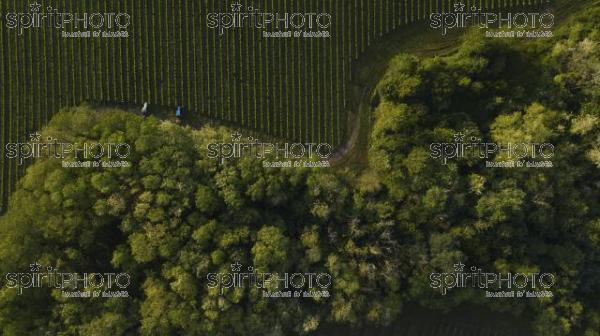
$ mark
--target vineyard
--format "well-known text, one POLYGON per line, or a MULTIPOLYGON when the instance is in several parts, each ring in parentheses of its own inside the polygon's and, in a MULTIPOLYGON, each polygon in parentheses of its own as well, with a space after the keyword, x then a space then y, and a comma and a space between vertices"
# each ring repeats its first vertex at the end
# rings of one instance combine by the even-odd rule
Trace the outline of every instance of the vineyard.
MULTIPOLYGON (((8 13, 32 13, 32 3, 19 0, 0 0, 1 24, 0 30, 0 145, 3 149, 0 165, 0 212, 5 210, 7 197, 27 167, 5 157, 4 150, 6 143, 29 142, 29 135, 42 127, 63 106, 76 105, 84 101, 126 103, 140 106, 144 103, 171 108, 181 105, 189 114, 227 123, 274 137, 305 142, 327 142, 339 148, 349 135, 349 118, 354 108, 348 87, 352 81, 353 62, 374 42, 389 33, 413 22, 427 20, 431 12, 453 12, 453 0, 264 0, 244 1, 243 6, 278 13, 330 13, 332 18, 328 38, 264 38, 260 29, 252 28, 227 29, 223 34, 206 26, 207 13, 231 13, 235 1, 227 0, 119 0, 63 0, 41 1, 37 11, 55 10, 72 13, 127 13, 131 20, 127 29, 128 37, 64 37, 61 29, 43 25, 22 30, 8 28, 8 13)), ((546 0, 464 0, 466 7, 499 8, 547 3, 546 0)))

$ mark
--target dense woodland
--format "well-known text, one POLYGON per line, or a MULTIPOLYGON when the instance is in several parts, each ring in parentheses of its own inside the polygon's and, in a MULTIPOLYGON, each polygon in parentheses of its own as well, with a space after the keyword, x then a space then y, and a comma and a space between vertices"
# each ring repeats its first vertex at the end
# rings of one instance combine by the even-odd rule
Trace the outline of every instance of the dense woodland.
POLYGON ((10 209, 0 220, 0 273, 27 272, 29 264, 54 265, 64 272, 127 272, 132 275, 131 298, 61 299, 60 291, 43 288, 25 290, 22 295, 4 286, 0 291, 0 323, 3 335, 126 335, 280 335, 307 334, 328 322, 356 325, 392 323, 410 302, 446 311, 468 302, 531 319, 536 335, 600 335, 600 10, 596 8, 574 18, 551 39, 520 43, 482 38, 480 31, 467 34, 459 50, 450 56, 423 59, 408 55, 397 55, 377 89, 378 102, 369 150, 370 167, 360 172, 338 169, 263 169, 259 160, 249 158, 221 163, 206 157, 207 143, 230 141, 229 129, 207 126, 198 130, 115 110, 98 113, 85 106, 63 110, 55 116, 41 134, 71 141, 127 142, 132 144, 131 168, 105 169, 63 169, 60 160, 40 159, 28 169, 11 199, 10 209), (479 266, 491 272, 541 271, 554 273, 558 279, 551 299, 487 300, 480 290, 453 290, 443 297, 429 286, 429 273, 450 271, 456 262, 479 266), (220 292, 206 288, 207 272, 228 272, 235 261, 266 272, 329 272, 334 280, 330 299, 262 299, 258 290, 240 289, 220 292), (466 131, 486 140, 500 142, 548 142, 555 145, 554 168, 490 169, 478 158, 466 157, 448 161, 447 166, 430 157, 429 147, 432 142, 449 142, 456 133, 466 131))

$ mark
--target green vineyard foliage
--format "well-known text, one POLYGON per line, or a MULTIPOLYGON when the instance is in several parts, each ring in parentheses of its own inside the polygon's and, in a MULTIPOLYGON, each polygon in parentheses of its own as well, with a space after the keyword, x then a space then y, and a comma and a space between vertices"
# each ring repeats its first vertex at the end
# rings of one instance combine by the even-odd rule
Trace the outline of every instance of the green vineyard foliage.
MULTIPOLYGON (((49 2, 41 1, 42 12, 46 5, 70 13, 123 12, 131 15, 131 24, 128 28, 129 38, 63 38, 59 29, 45 27, 27 30, 22 34, 7 28, 4 19, 0 28, 0 144, 2 149, 8 142, 26 142, 30 134, 41 128, 60 107, 89 102, 125 103, 139 107, 145 102, 171 109, 180 104, 191 114, 224 122, 268 136, 298 141, 326 142, 340 148, 349 135, 349 116, 354 106, 349 106, 348 88, 352 78, 353 63, 374 41, 384 38, 387 33, 413 22, 426 20, 431 12, 452 9, 453 0, 264 0, 242 1, 244 6, 258 8, 270 12, 326 12, 334 15, 329 38, 263 38, 259 29, 233 29, 222 35, 206 26, 206 15, 210 12, 230 12, 233 0, 151 0, 147 1, 133 0, 56 0, 49 2)), ((27 167, 2 156, 0 164, 0 212, 5 211, 8 196, 27 167)), ((29 12, 31 3, 20 0, 0 0, 0 13, 29 12)), ((498 1, 465 0, 467 5, 494 6, 524 3, 518 0, 498 1)))

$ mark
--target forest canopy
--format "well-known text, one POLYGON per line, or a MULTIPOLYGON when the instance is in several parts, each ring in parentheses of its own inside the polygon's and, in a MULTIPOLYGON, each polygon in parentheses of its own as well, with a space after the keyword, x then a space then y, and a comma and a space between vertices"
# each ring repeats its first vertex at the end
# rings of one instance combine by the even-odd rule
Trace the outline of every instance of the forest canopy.
MULTIPOLYGON (((369 151, 370 167, 359 173, 347 170, 262 168, 260 160, 248 158, 220 162, 206 157, 206 144, 228 140, 229 129, 207 125, 198 130, 117 110, 96 111, 88 106, 63 109, 40 134, 72 142, 122 142, 131 144, 130 167, 65 169, 57 159, 40 159, 30 166, 11 198, 9 211, 0 219, 0 273, 28 272, 30 264, 50 265, 64 272, 123 272, 130 275, 129 298, 96 298, 77 300, 61 297, 59 290, 42 287, 20 293, 4 285, 0 291, 0 323, 3 335, 58 334, 231 335, 284 335, 309 333, 330 322, 352 325, 392 323, 409 303, 447 310, 465 303, 478 304, 494 310, 532 317, 535 335, 600 335, 600 85, 600 12, 596 9, 576 18, 552 40, 516 45, 468 33, 456 53, 444 57, 424 58, 399 54, 376 89, 381 102, 377 107, 369 151), (450 272, 457 262, 480 267, 491 272, 549 272, 558 279, 551 298, 520 300, 488 300, 476 289, 454 290, 443 296, 428 285, 431 272, 450 272), (256 288, 238 288, 222 292, 206 287, 207 273, 228 272, 236 262, 266 272, 326 272, 332 276, 331 297, 291 300, 265 300, 256 288), (530 142, 554 144, 553 168, 485 168, 485 161, 469 154, 443 163, 431 157, 430 144, 450 142, 460 133, 495 143, 530 142)), ((502 153, 489 160, 503 160, 502 153)))

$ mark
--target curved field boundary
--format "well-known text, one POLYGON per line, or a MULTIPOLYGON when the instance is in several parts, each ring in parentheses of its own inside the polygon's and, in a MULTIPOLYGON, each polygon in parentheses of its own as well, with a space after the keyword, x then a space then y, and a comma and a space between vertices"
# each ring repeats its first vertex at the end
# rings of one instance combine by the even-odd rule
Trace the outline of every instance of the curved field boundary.
MULTIPOLYGON (((338 151, 334 157, 330 159, 330 165, 340 167, 349 167, 361 169, 368 165, 368 143, 373 119, 375 92, 376 86, 385 73, 390 60, 395 56, 401 53, 411 54, 422 57, 444 56, 456 50, 461 36, 466 31, 462 29, 455 30, 444 35, 429 28, 427 22, 417 22, 391 32, 375 43, 353 63, 353 80, 348 84, 349 95, 348 129, 352 130, 345 143, 340 146, 338 151)), ((569 17, 573 13, 583 9, 586 4, 597 2, 584 0, 580 2, 560 1, 542 3, 536 2, 518 4, 525 8, 532 8, 552 5, 555 16, 555 28, 569 17)), ((507 10, 513 11, 518 10, 518 7, 511 7, 507 10)))
POLYGON ((443 36, 436 31, 428 30, 428 26, 423 23, 416 23, 388 35, 382 40, 373 45, 370 49, 357 60, 354 70, 354 80, 350 85, 351 95, 357 98, 352 102, 356 109, 349 113, 349 127, 352 131, 346 142, 329 162, 334 166, 349 166, 361 168, 368 164, 367 160, 368 140, 370 133, 373 116, 373 103, 376 86, 386 71, 390 60, 400 53, 408 53, 420 56, 443 56, 455 50, 458 46, 458 41, 462 32, 459 31, 443 36))
MULTIPOLYGON (((353 130, 349 126, 350 112, 357 106, 351 88, 356 75, 354 68, 360 56, 369 51, 371 46, 392 32, 416 22, 427 20, 430 12, 453 11, 454 0, 240 0, 243 6, 271 12, 296 13, 324 12, 332 14, 331 38, 309 38, 291 39, 263 38, 259 29, 230 29, 222 34, 207 26, 207 13, 230 13, 237 0, 206 0, 200 1, 178 0, 42 0, 36 1, 0 0, 0 148, 4 149, 7 143, 26 142, 29 135, 45 125, 54 112, 65 106, 77 105, 83 102, 113 102, 141 105, 146 102, 159 106, 181 106, 199 117, 224 121, 255 132, 295 141, 326 142, 341 148, 353 130), (62 29, 43 27, 20 30, 8 28, 10 13, 46 12, 48 7, 59 12, 80 13, 128 13, 131 17, 131 25, 127 28, 128 38, 78 38, 62 37, 62 29)), ((26 168, 2 154, 0 160, 0 213, 5 209, 7 198, 26 168)), ((533 4, 546 4, 547 0, 464 0, 465 5, 496 9, 533 4)))

